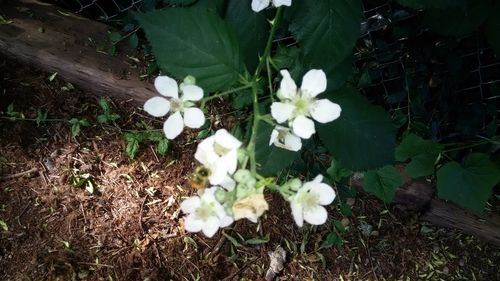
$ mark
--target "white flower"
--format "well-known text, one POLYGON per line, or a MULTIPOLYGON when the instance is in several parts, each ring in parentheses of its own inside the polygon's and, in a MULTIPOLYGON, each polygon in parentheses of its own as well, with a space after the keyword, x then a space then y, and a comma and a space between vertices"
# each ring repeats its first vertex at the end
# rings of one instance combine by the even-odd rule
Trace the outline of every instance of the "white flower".
POLYGON ((197 196, 190 197, 181 203, 181 210, 188 215, 184 218, 184 226, 186 231, 191 232, 197 232, 202 231, 206 237, 211 237, 216 233, 219 228, 228 226, 233 222, 233 218, 227 215, 222 205, 215 199, 215 192, 219 189, 215 186, 210 188, 206 189, 201 197, 197 196))
POLYGON ((277 94, 281 102, 274 102, 271 106, 271 113, 274 119, 279 123, 289 122, 294 134, 304 139, 310 138, 315 132, 315 126, 310 117, 320 123, 327 123, 336 119, 340 116, 341 110, 340 106, 327 99, 316 99, 316 96, 325 91, 327 84, 326 74, 321 70, 312 69, 305 74, 302 80, 301 88, 297 90, 297 86, 286 69, 279 71, 283 77, 277 94))
POLYGON ((336 196, 335 192, 332 187, 322 182, 324 176, 318 175, 314 180, 303 184, 298 190, 296 194, 290 197, 290 200, 293 218, 298 226, 302 227, 304 220, 313 225, 320 225, 325 223, 327 219, 327 210, 321 205, 328 205, 332 203, 336 196))
POLYGON ((167 76, 158 76, 155 80, 154 84, 156 89, 162 96, 158 96, 148 99, 144 105, 144 110, 151 115, 155 117, 164 117, 170 110, 172 113, 165 122, 163 128, 165 134, 168 139, 174 139, 182 132, 185 126, 192 128, 200 128, 205 122, 205 118, 203 112, 198 108, 194 106, 194 101, 198 101, 203 98, 203 90, 198 86, 190 84, 182 85, 180 89, 183 95, 179 98, 179 88, 177 82, 173 79, 167 76), (170 97, 168 99, 163 97, 170 97))
POLYGON ((258 218, 266 211, 268 210, 269 206, 262 193, 255 193, 251 195, 242 199, 235 201, 232 207, 233 212, 235 220, 246 218, 252 222, 257 223, 258 218))
POLYGON ((225 129, 219 129, 214 135, 205 139, 199 144, 195 153, 195 159, 198 161, 210 170, 209 182, 213 185, 221 185, 228 190, 232 190, 235 185, 234 181, 228 176, 236 172, 238 157, 238 149, 242 143, 233 136, 225 129))
POLYGON ((278 147, 289 150, 294 151, 299 151, 302 146, 301 138, 292 133, 290 129, 282 126, 277 125, 273 130, 271 134, 269 145, 273 144, 278 147))
POLYGON ((251 6, 253 11, 255 12, 259 12, 261 11, 270 5, 271 1, 275 7, 283 6, 291 6, 291 0, 252 0, 251 6))

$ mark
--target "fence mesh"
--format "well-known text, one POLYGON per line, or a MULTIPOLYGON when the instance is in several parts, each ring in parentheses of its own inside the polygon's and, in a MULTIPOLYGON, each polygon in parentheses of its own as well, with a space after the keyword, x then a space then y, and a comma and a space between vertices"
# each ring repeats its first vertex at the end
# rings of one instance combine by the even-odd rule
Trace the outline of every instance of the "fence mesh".
MULTIPOLYGON (((471 36, 452 40, 433 35, 418 23, 423 13, 396 5, 391 0, 363 0, 364 18, 361 27, 361 37, 356 47, 355 64, 357 68, 367 72, 368 79, 364 88, 366 93, 377 99, 383 98, 385 104, 389 103, 393 112, 409 107, 409 89, 429 89, 444 88, 449 93, 441 96, 454 99, 449 105, 472 106, 472 109, 464 107, 464 110, 484 110, 487 104, 496 104, 495 112, 500 106, 500 62, 482 36, 476 34, 471 36), (412 31, 405 34, 405 28, 412 31), (477 107, 478 100, 481 106, 477 107)), ((107 22, 115 20, 129 11, 135 11, 158 4, 159 0, 57 0, 61 4, 75 12, 91 18, 107 22)), ((447 116, 443 119, 450 119, 458 116, 447 116)), ((442 128, 442 123, 435 125, 442 128)))

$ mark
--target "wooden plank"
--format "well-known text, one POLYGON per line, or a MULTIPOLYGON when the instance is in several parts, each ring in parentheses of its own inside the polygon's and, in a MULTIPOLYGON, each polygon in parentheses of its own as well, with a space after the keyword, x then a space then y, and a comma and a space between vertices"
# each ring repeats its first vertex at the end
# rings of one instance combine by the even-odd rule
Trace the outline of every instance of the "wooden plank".
POLYGON ((156 93, 152 84, 139 79, 139 71, 127 65, 125 55, 115 57, 97 52, 97 42, 105 43, 109 26, 75 15, 45 3, 24 0, 1 2, 0 12, 13 23, 0 25, 0 53, 6 56, 48 72, 58 72, 58 76, 76 85, 92 94, 111 96, 124 99, 132 99, 141 103, 156 93))

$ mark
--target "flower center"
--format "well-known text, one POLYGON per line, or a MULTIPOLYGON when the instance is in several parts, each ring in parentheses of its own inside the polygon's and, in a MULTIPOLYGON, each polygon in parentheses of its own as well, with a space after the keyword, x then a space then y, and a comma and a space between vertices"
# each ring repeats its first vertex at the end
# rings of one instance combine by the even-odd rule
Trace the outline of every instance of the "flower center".
POLYGON ((209 218, 215 215, 214 206, 213 201, 212 203, 202 202, 200 206, 196 211, 196 216, 201 220, 205 221, 209 218))
POLYGON ((214 144, 214 149, 215 153, 219 156, 223 156, 229 152, 231 150, 224 147, 217 143, 214 144))
POLYGON ((307 94, 301 93, 292 101, 292 102, 295 107, 294 114, 296 116, 301 115, 308 116, 310 112, 310 108, 312 104, 313 98, 310 98, 307 94))
POLYGON ((183 104, 183 103, 180 99, 172 98, 170 101, 170 107, 173 112, 175 112, 182 111, 184 107, 183 104))
POLYGON ((317 194, 313 194, 309 192, 302 192, 299 196, 298 201, 303 207, 306 210, 311 209, 317 206, 319 201, 317 194))

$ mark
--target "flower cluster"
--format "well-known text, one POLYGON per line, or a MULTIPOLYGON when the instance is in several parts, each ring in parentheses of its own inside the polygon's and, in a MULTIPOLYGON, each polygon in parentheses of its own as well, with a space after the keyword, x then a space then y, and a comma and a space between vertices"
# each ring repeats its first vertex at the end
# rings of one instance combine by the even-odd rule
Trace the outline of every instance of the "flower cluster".
MULTIPOLYGON (((185 213, 184 224, 185 229, 190 232, 202 232, 208 237, 212 237, 219 228, 227 227, 237 220, 246 219, 254 223, 270 208, 264 196, 264 190, 267 186, 279 192, 290 204, 291 212, 296 224, 300 227, 306 222, 313 225, 321 225, 327 221, 327 211, 324 206, 331 204, 336 196, 334 189, 323 181, 323 176, 319 175, 311 181, 303 182, 295 177, 281 185, 277 185, 275 178, 264 178, 257 173, 255 165, 249 170, 247 166, 248 159, 256 160, 250 147, 244 148, 243 143, 225 129, 219 129, 213 135, 206 138, 198 144, 194 157, 200 164, 196 171, 203 171, 197 184, 198 194, 188 198, 181 203, 181 210, 185 213)), ((326 74, 321 70, 312 69, 305 74, 299 89, 286 69, 280 71, 283 78, 276 94, 280 101, 273 102, 270 109, 271 115, 278 123, 271 134, 269 144, 293 151, 301 150, 302 145, 301 139, 309 139, 315 132, 314 120, 321 123, 331 122, 339 117, 341 112, 340 106, 326 99, 318 99, 317 96, 326 90, 326 74)), ((167 138, 174 139, 182 132, 184 127, 199 128, 205 123, 205 117, 201 109, 195 107, 195 102, 203 100, 203 89, 195 85, 195 78, 188 76, 179 86, 173 78, 160 76, 155 79, 155 87, 161 96, 150 98, 144 105, 145 111, 156 117, 162 117, 170 113, 164 124, 164 131, 167 138)), ((272 2, 277 6, 286 2, 276 0, 272 2)), ((269 5, 269 1, 253 1, 261 3, 269 5)))
POLYGON ((299 90, 287 70, 281 70, 282 79, 280 85, 277 95, 280 100, 279 102, 273 102, 271 106, 271 114, 278 124, 287 123, 290 128, 277 125, 272 134, 270 144, 272 143, 279 147, 295 151, 300 150, 301 146, 301 139, 308 139, 316 132, 314 123, 311 118, 320 123, 327 123, 339 118, 341 111, 341 107, 327 99, 317 99, 316 97, 326 90, 327 82, 326 75, 322 70, 312 69, 305 74, 302 80, 301 88, 299 90))

